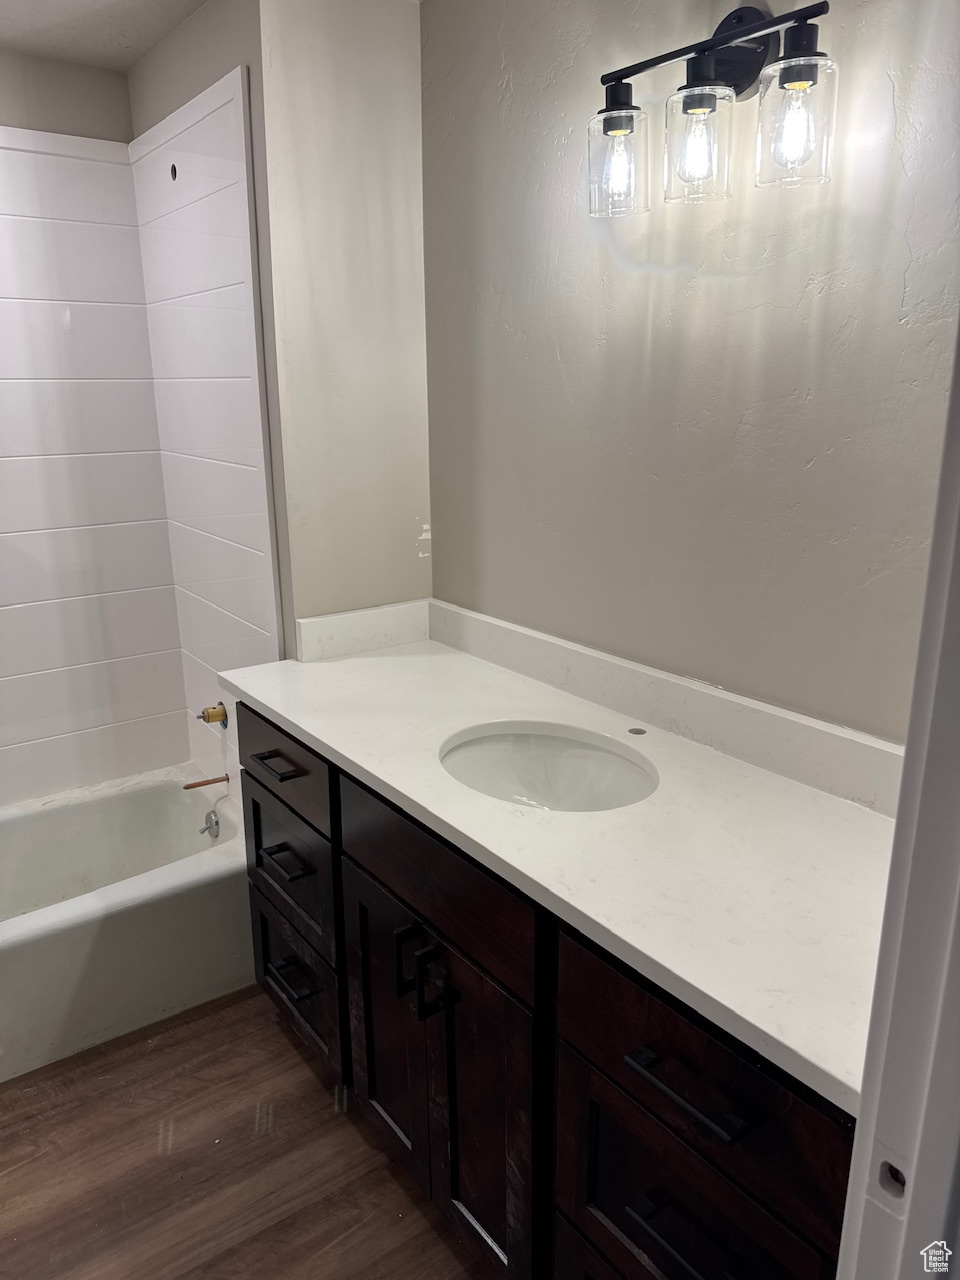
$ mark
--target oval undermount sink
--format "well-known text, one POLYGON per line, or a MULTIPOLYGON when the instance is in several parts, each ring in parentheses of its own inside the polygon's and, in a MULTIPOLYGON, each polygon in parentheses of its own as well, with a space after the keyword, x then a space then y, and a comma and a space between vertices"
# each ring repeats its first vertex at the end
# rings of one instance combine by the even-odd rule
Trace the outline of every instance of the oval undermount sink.
POLYGON ((656 770, 644 756, 612 738, 572 726, 534 722, 502 722, 470 727, 447 740, 439 751, 442 767, 462 784, 491 797, 544 810, 579 812, 606 810, 637 803, 652 794, 659 782, 656 770))

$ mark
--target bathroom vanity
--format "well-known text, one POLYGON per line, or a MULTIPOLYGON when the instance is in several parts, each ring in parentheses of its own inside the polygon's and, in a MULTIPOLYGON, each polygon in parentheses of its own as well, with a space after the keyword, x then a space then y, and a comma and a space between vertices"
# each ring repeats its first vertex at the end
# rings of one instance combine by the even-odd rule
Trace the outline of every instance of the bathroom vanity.
MULTIPOLYGON (((378 740, 362 708, 325 690, 308 706, 305 682, 338 679, 284 663, 227 676, 223 685, 236 695, 256 969, 262 987, 317 1056, 329 1081, 351 1087, 357 1109, 376 1126, 384 1146, 490 1257, 491 1274, 563 1280, 826 1280, 835 1272, 854 1129, 839 1065, 805 1060, 787 1026, 797 991, 766 992, 782 1015, 780 1037, 716 997, 739 944, 727 921, 731 949, 698 959, 716 971, 715 991, 654 980, 681 967, 619 944, 613 916, 566 904, 561 815, 518 811, 466 792, 464 825, 488 831, 485 846, 451 839, 447 781, 434 780, 435 800, 398 804, 399 783, 386 764, 378 776, 358 743, 378 740), (530 846, 553 837, 557 870, 537 884, 530 846), (480 856, 508 819, 519 832, 515 854, 480 856)), ((584 825, 581 814, 573 842, 587 834, 586 882, 627 904, 645 892, 636 851, 619 856, 604 818, 584 825)), ((426 696, 408 688, 392 711, 408 738, 403 760, 419 752, 410 709, 426 696)), ((765 989, 779 963, 796 967, 796 954, 771 958, 769 974, 755 969, 744 937, 748 980, 765 989)), ((399 673, 385 671, 369 705, 380 705, 399 673)), ((718 815, 714 838, 718 850, 730 836, 718 815)), ((773 921, 771 937, 790 932, 789 921, 773 921)), ((825 992, 824 1019, 839 1015, 825 992)), ((357 679, 376 679, 372 658, 357 679)), ((697 914, 696 890, 690 887, 689 913, 697 914)), ((813 789, 798 799, 813 812, 813 789)), ((437 708, 449 698, 440 678, 437 708)), ((858 818, 846 834, 855 847, 858 818)), ((381 721, 379 751, 389 748, 381 721)))

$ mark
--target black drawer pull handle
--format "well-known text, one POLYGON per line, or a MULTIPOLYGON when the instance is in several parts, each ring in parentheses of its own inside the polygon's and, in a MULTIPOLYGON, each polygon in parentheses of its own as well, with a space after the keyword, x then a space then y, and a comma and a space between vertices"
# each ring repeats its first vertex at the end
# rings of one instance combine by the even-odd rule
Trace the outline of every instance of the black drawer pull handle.
POLYGON ((277 781, 282 783, 305 775, 306 771, 285 758, 279 750, 273 749, 259 753, 253 754, 251 758, 256 762, 277 781), (274 760, 281 761, 285 767, 281 767, 273 763, 274 760))
MULTIPOLYGON (((625 1214, 642 1230, 645 1235, 682 1267, 691 1280, 741 1280, 743 1274, 731 1269, 731 1264, 724 1256, 722 1251, 699 1230, 682 1217, 680 1212, 667 1205, 657 1203, 645 1196, 641 1196, 633 1206, 624 1205, 625 1214), (678 1235, 685 1241, 698 1239, 716 1256, 716 1264, 710 1268, 709 1276, 688 1260, 653 1222, 653 1218, 665 1208, 671 1208, 678 1235)), ((768 1273, 751 1271, 751 1275, 756 1274, 758 1280, 763 1280, 768 1273)))
POLYGON ((311 976, 294 956, 290 956, 276 964, 268 963, 266 967, 266 973, 280 993, 293 1005, 297 1005, 317 994, 317 990, 311 980, 311 976))
POLYGON ((684 1111, 713 1136, 726 1145, 731 1145, 745 1135, 750 1126, 738 1116, 731 1114, 715 1118, 709 1117, 689 1102, 656 1075, 653 1069, 661 1059, 650 1047, 643 1047, 632 1054, 625 1055, 623 1060, 625 1064, 677 1106, 684 1111))
POLYGON ((410 993, 416 989, 416 975, 407 977, 404 968, 404 956, 405 948, 412 942, 422 942, 423 934, 423 928, 418 922, 393 930, 395 953, 395 980, 397 997, 401 997, 410 993))
POLYGON ((286 843, 262 848, 261 856, 286 884, 292 884, 315 874, 315 870, 303 862, 289 847, 286 843))
POLYGON ((444 991, 432 1001, 426 999, 426 986, 429 979, 429 966, 440 959, 441 953, 439 947, 431 945, 417 950, 414 955, 415 973, 416 1008, 418 1021, 424 1021, 442 1011, 446 1004, 444 991))

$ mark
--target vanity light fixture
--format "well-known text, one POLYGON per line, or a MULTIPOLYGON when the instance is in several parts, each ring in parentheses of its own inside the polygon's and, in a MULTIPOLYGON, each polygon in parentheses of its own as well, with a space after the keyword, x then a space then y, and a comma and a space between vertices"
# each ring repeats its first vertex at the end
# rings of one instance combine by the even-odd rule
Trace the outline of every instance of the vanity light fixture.
POLYGON ((730 197, 733 105, 761 91, 756 158, 757 186, 788 186, 829 180, 836 106, 837 64, 818 50, 818 28, 810 21, 830 11, 828 0, 823 1, 776 17, 754 6, 738 7, 722 21, 711 38, 605 74, 600 80, 605 90, 605 105, 588 127, 589 208, 592 216, 609 217, 643 213, 650 208, 649 116, 634 104, 630 79, 678 60, 687 62, 686 82, 667 100, 663 177, 664 201, 690 203, 725 199, 730 197), (779 31, 785 31, 781 57, 779 31))

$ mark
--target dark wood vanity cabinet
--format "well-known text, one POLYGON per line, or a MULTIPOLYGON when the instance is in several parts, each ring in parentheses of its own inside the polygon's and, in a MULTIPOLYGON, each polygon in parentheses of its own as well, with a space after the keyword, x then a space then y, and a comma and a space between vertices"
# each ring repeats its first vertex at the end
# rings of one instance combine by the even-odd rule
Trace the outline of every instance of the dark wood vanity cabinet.
POLYGON ((385 1147, 487 1255, 491 1274, 518 1280, 829 1280, 835 1273, 854 1123, 580 937, 395 807, 249 708, 238 706, 245 821, 257 978, 281 1011, 328 1063, 339 1083, 353 1084, 357 1107, 375 1126, 385 1147))
MULTIPOLYGON (((553 1224, 555 1247, 555 1259, 554 1280, 622 1280, 619 1276, 569 1223, 559 1212, 553 1224)), ((654 1272, 641 1273, 643 1280, 661 1280, 654 1272)))
POLYGON ((559 953, 559 1035, 702 1157, 803 1234, 828 1256, 838 1253, 853 1134, 852 1123, 813 1104, 753 1063, 710 1030, 657 997, 647 986, 568 936, 561 935, 559 953))
POLYGON ((427 1195, 431 1191, 429 1125, 424 1024, 418 1019, 415 1001, 414 949, 426 945, 423 923, 389 893, 351 863, 344 864, 343 877, 351 1040, 353 1049, 354 1081, 358 1104, 377 1127, 389 1152, 408 1168, 427 1195))
POLYGON ((557 1205, 563 1214, 629 1280, 692 1280, 825 1280, 834 1274, 853 1139, 852 1122, 826 1106, 818 1107, 720 1035, 659 997, 644 982, 568 935, 560 935, 558 981, 557 1205))
POLYGON ((559 1207, 587 1238, 627 1276, 645 1280, 650 1273, 671 1280, 688 1280, 692 1276, 753 1280, 822 1280, 822 1260, 818 1253, 788 1229, 566 1045, 560 1046, 559 1066, 557 1195, 559 1207))
POLYGON ((469 933, 476 943, 479 924, 486 933, 477 948, 489 952, 499 914, 518 925, 529 944, 527 955, 520 940, 493 958, 495 966, 532 991, 534 909, 372 794, 345 778, 342 793, 344 907, 350 1018, 357 1106, 378 1126, 388 1149, 409 1168, 420 1184, 488 1254, 493 1267, 510 1277, 531 1277, 533 1239, 532 1188, 533 1015, 528 1007, 450 939, 460 919, 469 917, 469 933), (497 914, 483 918, 475 910, 484 900, 497 914), (389 886, 370 876, 370 861, 389 886), (365 870, 354 859, 354 854, 365 859, 365 870))
POLYGON ((247 837, 248 875, 251 883, 276 909, 290 918, 301 933, 332 967, 336 967, 336 919, 333 852, 330 841, 307 824, 262 786, 246 776, 243 787, 244 820, 247 837))
POLYGON ((335 973, 295 927, 252 886, 250 892, 255 964, 258 981, 305 1041, 319 1052, 336 1074, 341 1066, 340 1020, 338 1004, 338 986, 335 973))
POLYGON ((435 963, 443 985, 437 998, 442 1002, 442 1012, 427 1023, 428 1077, 430 1092, 431 1162, 434 1198, 458 1218, 464 1229, 477 1233, 512 1278, 531 1276, 533 1155, 532 1139, 533 1015, 457 950, 438 942, 435 963))
POLYGON ((391 894, 348 860, 343 875, 355 1092, 358 1106, 377 1126, 387 1147, 412 1173, 423 1189, 455 1216, 466 1231, 478 1238, 509 1276, 530 1276, 532 1170, 531 1166, 532 1018, 529 1012, 458 951, 445 943, 391 894))
POLYGON ((333 842, 331 774, 326 761, 243 704, 237 706, 247 867, 250 890, 256 979, 300 1036, 321 1055, 326 1072, 337 1083, 350 1081, 349 1040, 345 1033, 346 1007, 340 951, 339 865, 333 842))

